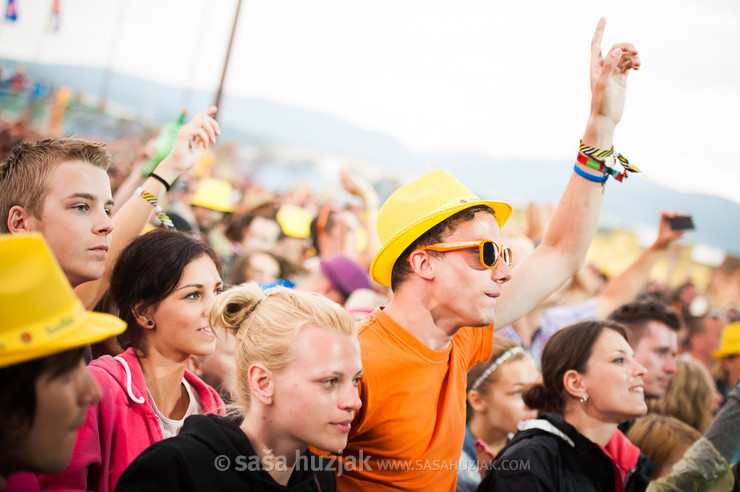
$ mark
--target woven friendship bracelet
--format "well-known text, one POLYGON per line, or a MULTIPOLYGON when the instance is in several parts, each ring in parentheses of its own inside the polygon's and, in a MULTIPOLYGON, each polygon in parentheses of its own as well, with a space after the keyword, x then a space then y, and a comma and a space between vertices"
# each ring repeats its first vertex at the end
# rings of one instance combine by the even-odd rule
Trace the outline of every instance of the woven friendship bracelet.
POLYGON ((593 147, 587 146, 580 141, 579 144, 579 151, 587 155, 592 155, 598 158, 603 158, 612 155, 614 147, 609 150, 605 150, 593 147))
MULTIPOLYGON (((647 176, 640 169, 630 163, 626 157, 619 153, 614 152, 613 146, 609 151, 593 147, 586 146, 580 140, 579 145, 579 155, 591 156, 604 164, 608 168, 615 169, 617 162, 624 168, 625 172, 622 177, 627 177, 627 172, 642 173, 645 178, 647 176)), ((608 173, 616 178, 619 174, 608 172, 608 173)))
MULTIPOLYGON (((619 182, 623 182, 623 179, 628 178, 627 172, 621 173, 602 162, 595 160, 583 154, 579 153, 577 157, 577 162, 588 167, 604 173, 606 181, 606 176, 611 176, 619 182)), ((584 174, 577 173, 582 176, 584 174)))
POLYGON ((143 188, 140 187, 135 190, 135 195, 140 197, 144 199, 150 203, 154 207, 157 218, 160 220, 165 227, 174 229, 174 225, 172 221, 163 210, 160 205, 158 199, 153 195, 145 191, 143 188))

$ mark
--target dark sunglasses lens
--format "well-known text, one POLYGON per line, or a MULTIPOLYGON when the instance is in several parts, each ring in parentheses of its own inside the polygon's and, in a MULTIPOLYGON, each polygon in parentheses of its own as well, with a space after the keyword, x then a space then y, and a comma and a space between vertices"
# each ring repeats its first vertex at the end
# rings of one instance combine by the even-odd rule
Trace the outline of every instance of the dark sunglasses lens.
POLYGON ((483 255, 483 261, 484 265, 488 267, 492 267, 495 263, 498 256, 498 248, 496 244, 492 242, 488 241, 481 244, 483 255))
POLYGON ((512 262, 512 252, 510 248, 503 248, 502 252, 502 256, 505 263, 509 266, 511 266, 512 262))

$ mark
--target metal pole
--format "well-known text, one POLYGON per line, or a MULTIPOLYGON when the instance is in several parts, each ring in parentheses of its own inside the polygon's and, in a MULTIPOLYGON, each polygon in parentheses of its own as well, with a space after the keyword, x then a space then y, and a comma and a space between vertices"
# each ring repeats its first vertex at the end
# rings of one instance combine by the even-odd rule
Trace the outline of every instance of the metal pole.
POLYGON ((237 26, 242 0, 237 0, 237 6, 231 33, 227 50, 221 78, 215 101, 214 105, 219 109, 225 79, 227 71, 230 55, 237 26))

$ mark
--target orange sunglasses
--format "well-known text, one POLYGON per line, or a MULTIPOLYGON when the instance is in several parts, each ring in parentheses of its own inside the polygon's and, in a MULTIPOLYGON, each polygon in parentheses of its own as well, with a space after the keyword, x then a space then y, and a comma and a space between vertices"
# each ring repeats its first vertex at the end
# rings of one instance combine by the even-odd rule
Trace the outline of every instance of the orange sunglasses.
POLYGON ((510 248, 506 247, 502 248, 498 244, 491 240, 479 240, 477 241, 464 241, 458 242, 438 243, 418 248, 418 250, 428 250, 440 252, 445 252, 475 247, 479 247, 480 260, 481 264, 487 268, 493 268, 497 265, 499 258, 503 258, 503 261, 510 267, 512 263, 512 252, 510 248))

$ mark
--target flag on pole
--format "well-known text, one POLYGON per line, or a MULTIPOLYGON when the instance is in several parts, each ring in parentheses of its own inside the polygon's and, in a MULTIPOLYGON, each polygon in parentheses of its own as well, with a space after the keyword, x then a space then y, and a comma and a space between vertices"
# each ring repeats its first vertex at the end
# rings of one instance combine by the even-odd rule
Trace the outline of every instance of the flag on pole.
POLYGON ((60 0, 54 0, 53 3, 50 18, 50 30, 53 32, 58 32, 60 25, 60 0))
POLYGON ((5 17, 8 21, 14 22, 17 20, 17 16, 16 5, 15 0, 8 0, 5 17))

